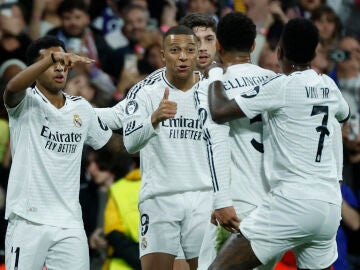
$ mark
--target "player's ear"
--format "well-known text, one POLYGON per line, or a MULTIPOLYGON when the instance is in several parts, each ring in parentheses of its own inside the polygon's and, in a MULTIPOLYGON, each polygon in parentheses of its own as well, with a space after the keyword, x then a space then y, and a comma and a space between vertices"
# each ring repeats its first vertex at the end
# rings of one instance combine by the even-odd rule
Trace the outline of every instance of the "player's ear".
POLYGON ((282 47, 283 46, 278 46, 277 49, 277 57, 278 61, 282 60, 284 57, 284 51, 282 47))
POLYGON ((163 62, 165 62, 165 54, 164 49, 161 49, 161 57, 163 62))
POLYGON ((250 53, 252 53, 254 50, 256 46, 256 42, 255 39, 250 49, 250 53))
POLYGON ((217 39, 216 41, 216 49, 219 53, 220 54, 221 54, 223 50, 221 45, 217 39))

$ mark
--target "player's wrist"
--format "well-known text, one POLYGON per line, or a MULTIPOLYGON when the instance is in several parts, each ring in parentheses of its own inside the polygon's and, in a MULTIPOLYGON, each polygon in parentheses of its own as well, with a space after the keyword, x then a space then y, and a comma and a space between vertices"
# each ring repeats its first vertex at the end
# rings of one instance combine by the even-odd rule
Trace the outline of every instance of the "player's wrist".
POLYGON ((214 67, 210 69, 208 73, 209 75, 209 84, 210 84, 215 81, 222 81, 223 75, 223 69, 220 67, 214 67))

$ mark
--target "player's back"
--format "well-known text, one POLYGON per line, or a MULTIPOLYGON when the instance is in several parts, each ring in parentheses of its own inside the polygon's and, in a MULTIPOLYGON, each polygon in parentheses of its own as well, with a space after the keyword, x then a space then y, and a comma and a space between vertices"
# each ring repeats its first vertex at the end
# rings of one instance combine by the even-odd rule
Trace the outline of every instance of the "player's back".
POLYGON ((268 82, 272 90, 279 89, 279 95, 275 96, 275 101, 267 101, 274 104, 274 110, 269 109, 264 130, 265 149, 270 151, 265 151, 265 170, 273 188, 287 196, 304 199, 316 198, 322 200, 339 203, 339 187, 337 181, 336 160, 331 146, 334 142, 333 125, 330 125, 330 121, 340 120, 344 120, 344 116, 348 110, 347 106, 334 82, 327 75, 318 75, 313 69, 300 72, 295 72, 288 76, 284 76, 268 82), (329 192, 317 192, 325 189, 329 192))
MULTIPOLYGON (((231 177, 232 181, 231 189, 233 201, 241 208, 241 212, 246 212, 259 204, 269 190, 269 186, 265 177, 263 166, 263 155, 264 151, 262 129, 263 122, 261 113, 255 117, 251 119, 245 118, 237 119, 229 122, 230 128, 231 160, 231 177)), ((253 88, 262 83, 270 78, 275 76, 274 72, 252 64, 237 64, 229 67, 224 75, 223 83, 227 95, 230 99, 239 94, 246 96, 251 96, 253 88)))

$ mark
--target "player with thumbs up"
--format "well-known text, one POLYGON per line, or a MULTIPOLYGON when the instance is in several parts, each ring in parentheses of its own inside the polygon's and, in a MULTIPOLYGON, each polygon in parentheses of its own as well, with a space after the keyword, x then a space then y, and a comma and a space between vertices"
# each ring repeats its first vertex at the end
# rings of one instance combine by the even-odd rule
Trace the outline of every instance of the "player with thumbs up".
POLYGON ((137 84, 129 91, 124 108, 124 145, 131 154, 140 150, 140 158, 142 177, 142 184, 139 196, 139 208, 141 217, 139 232, 139 244, 142 269, 147 270, 172 270, 175 257, 181 247, 192 270, 197 268, 197 260, 204 232, 203 225, 209 221, 211 208, 211 180, 208 171, 205 146, 201 140, 202 131, 193 100, 194 92, 201 75, 196 70, 198 51, 198 41, 192 30, 184 26, 174 26, 164 35, 162 56, 165 62, 165 68, 159 69, 137 84))
POLYGON ((151 117, 151 121, 155 128, 160 122, 161 122, 167 119, 172 118, 176 115, 177 110, 177 106, 176 102, 168 100, 169 94, 169 89, 167 86, 165 89, 163 98, 160 103, 158 108, 154 112, 151 117))

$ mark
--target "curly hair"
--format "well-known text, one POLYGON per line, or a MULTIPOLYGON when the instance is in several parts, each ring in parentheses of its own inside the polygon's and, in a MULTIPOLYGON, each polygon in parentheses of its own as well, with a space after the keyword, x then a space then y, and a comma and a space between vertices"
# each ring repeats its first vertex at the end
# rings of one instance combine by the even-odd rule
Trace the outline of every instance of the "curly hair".
POLYGON ((224 50, 231 51, 249 52, 254 42, 256 35, 256 27, 252 20, 244 14, 240 12, 233 12, 224 16, 219 22, 217 28, 217 38, 220 44, 224 50))

